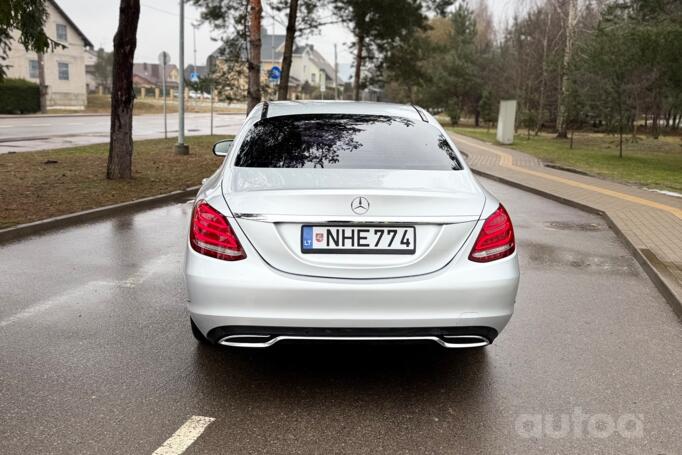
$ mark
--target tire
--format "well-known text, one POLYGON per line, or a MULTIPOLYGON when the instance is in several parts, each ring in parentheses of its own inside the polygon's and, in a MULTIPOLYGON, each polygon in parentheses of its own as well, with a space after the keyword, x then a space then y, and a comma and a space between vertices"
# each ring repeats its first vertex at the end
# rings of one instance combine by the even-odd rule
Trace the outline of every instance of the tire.
POLYGON ((194 337, 200 344, 208 345, 212 344, 210 342, 202 333, 191 318, 190 317, 191 329, 192 333, 194 337))

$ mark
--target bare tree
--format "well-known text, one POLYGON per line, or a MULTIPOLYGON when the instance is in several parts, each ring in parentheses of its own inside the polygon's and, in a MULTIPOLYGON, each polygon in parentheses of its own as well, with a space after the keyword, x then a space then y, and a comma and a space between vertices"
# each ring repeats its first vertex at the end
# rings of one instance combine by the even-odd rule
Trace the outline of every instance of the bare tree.
POLYGON ((360 99, 363 63, 370 59, 384 56, 388 50, 402 40, 409 39, 414 36, 415 31, 424 27, 426 19, 424 2, 409 0, 333 0, 333 10, 341 22, 346 24, 355 37, 355 63, 353 97, 356 101, 360 99))
POLYGON ((360 96, 361 72, 363 57, 363 51, 365 44, 365 33, 361 28, 358 32, 356 39, 356 45, 355 66, 353 84, 353 100, 358 101, 360 100, 360 96))
POLYGON ((552 18, 553 7, 551 3, 547 4, 545 33, 543 38, 542 61, 542 74, 540 84, 539 104, 538 105, 537 123, 535 131, 535 135, 537 136, 542 128, 545 102, 545 88, 547 76, 547 58, 550 29, 552 18))
POLYGON ((577 20, 577 0, 568 0, 568 16, 566 20, 565 33, 565 46, 562 66, 561 71, 561 92, 559 98, 557 121, 557 138, 567 138, 567 104, 570 93, 570 85, 568 72, 573 53, 573 49, 577 20))
POLYGON ((262 8, 261 0, 249 0, 249 27, 248 72, 247 107, 247 115, 261 100, 261 89, 260 85, 261 71, 261 30, 262 8))
POLYGON ((119 22, 117 31, 114 37, 114 50, 112 83, 110 139, 107 172, 107 179, 127 179, 132 177, 132 160, 133 148, 132 131, 134 94, 133 87, 133 64, 137 41, 136 36, 140 11, 140 0, 121 0, 119 10, 119 22))

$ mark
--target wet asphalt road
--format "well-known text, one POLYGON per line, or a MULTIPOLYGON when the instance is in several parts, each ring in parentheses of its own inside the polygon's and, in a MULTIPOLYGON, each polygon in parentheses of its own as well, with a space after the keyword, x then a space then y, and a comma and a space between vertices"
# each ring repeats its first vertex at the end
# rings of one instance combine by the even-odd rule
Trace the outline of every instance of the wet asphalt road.
MULTIPOLYGON (((110 119, 108 115, 95 115, 73 116, 66 116, 23 117, 19 116, 0 118, 0 153, 23 152, 104 143, 109 142, 110 119)), ((134 115, 133 126, 133 136, 135 140, 164 138, 163 114, 134 115)), ((185 131, 187 136, 210 134, 210 113, 185 113, 185 131)), ((243 114, 216 114, 214 116, 214 134, 236 134, 245 118, 243 114)), ((168 137, 178 137, 178 114, 168 114, 167 119, 168 137)))
POLYGON ((0 247, 0 454, 152 453, 192 415, 216 418, 186 453, 573 453, 680 454, 682 446, 682 331, 678 320, 627 250, 599 218, 494 182, 483 181, 508 207, 516 226, 523 274, 514 318, 493 345, 483 350, 447 351, 434 346, 350 346, 346 345, 280 346, 268 351, 242 351, 197 347, 189 331, 181 269, 188 205, 181 203, 48 234, 0 247), (550 438, 549 418, 560 431, 566 414, 568 435, 550 438), (626 424, 623 433, 609 431, 608 421, 626 424))

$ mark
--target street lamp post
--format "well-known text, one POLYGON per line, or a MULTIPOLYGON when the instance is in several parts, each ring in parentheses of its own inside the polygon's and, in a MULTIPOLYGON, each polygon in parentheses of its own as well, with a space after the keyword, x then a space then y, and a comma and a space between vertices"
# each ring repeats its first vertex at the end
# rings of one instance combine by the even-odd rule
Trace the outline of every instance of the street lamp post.
POLYGON ((214 132, 214 87, 215 79, 214 81, 215 65, 215 58, 211 55, 206 59, 207 71, 207 76, 209 77, 210 85, 210 135, 213 136, 214 132))
POLYGON ((162 87, 163 103, 164 125, 164 139, 167 139, 167 111, 166 88, 166 54, 164 51, 162 54, 162 64, 161 62, 162 70, 162 87))
POLYGON ((162 70, 162 88, 163 104, 164 126, 164 139, 168 139, 167 130, 167 107, 166 84, 166 68, 170 61, 170 55, 166 51, 162 51, 158 56, 159 64, 162 70))
POLYGON ((337 76, 338 78, 338 74, 337 53, 337 45, 335 42, 334 47, 334 88, 335 100, 338 100, 338 84, 337 86, 338 81, 337 76))
POLYGON ((184 0, 179 0, 179 72, 180 76, 179 80, 178 107, 178 142, 175 146, 175 152, 178 154, 185 155, 189 154, 189 146, 184 143, 184 93, 185 89, 184 78, 184 0))

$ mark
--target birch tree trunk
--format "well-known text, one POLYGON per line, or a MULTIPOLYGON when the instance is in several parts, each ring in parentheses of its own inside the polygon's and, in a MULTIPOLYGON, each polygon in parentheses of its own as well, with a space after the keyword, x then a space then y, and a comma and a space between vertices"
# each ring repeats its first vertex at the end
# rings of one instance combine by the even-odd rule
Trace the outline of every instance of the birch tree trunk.
POLYGON ((572 59, 574 41, 577 22, 577 0, 568 0, 568 14, 565 33, 566 39, 562 66, 561 89, 559 100, 557 120, 557 138, 567 138, 567 105, 570 94, 569 70, 569 66, 572 59))
POLYGON ((544 112, 545 94, 545 89, 547 73, 547 65, 546 61, 547 57, 548 41, 552 16, 553 4, 548 3, 547 21, 543 43, 542 68, 542 75, 540 84, 539 104, 537 118, 537 123, 534 135, 537 136, 542 128, 544 112))

